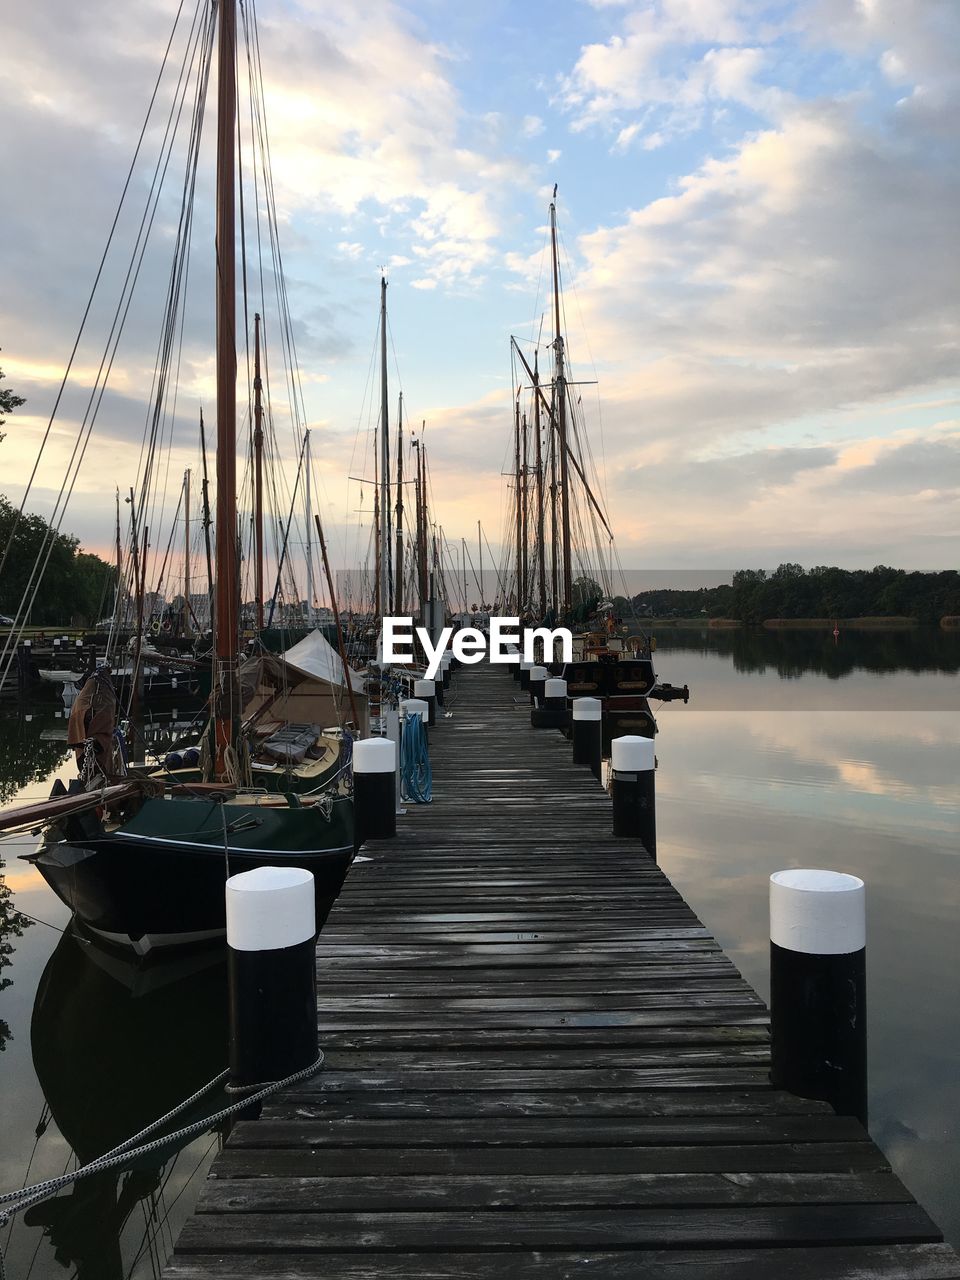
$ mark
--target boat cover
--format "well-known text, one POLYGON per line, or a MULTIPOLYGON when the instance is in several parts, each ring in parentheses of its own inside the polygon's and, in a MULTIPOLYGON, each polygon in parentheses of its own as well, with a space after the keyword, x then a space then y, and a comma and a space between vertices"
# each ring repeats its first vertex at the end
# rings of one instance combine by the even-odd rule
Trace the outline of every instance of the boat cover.
MULTIPOLYGON (((303 674, 333 684, 345 686, 344 667, 339 655, 319 629, 315 629, 294 646, 282 653, 281 658, 291 667, 303 674)), ((363 676, 348 669, 351 686, 357 692, 363 692, 363 676)))

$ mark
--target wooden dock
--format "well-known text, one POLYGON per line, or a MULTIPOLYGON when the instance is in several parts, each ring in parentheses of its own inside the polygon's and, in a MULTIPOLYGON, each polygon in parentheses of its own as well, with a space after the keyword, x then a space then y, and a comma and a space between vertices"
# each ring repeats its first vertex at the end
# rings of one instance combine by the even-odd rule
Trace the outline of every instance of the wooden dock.
POLYGON ((554 731, 533 731, 505 667, 461 670, 444 719, 431 734, 435 801, 400 818, 397 840, 370 845, 353 869, 318 945, 319 1025, 327 1065, 320 1076, 272 1100, 259 1120, 236 1125, 164 1272, 168 1280, 299 1280, 535 1280, 570 1278, 668 1280, 935 1280, 960 1277, 960 1262, 856 1121, 769 1087, 766 1008, 663 874, 635 844, 612 839, 609 799, 587 770, 572 766, 569 745, 554 731))

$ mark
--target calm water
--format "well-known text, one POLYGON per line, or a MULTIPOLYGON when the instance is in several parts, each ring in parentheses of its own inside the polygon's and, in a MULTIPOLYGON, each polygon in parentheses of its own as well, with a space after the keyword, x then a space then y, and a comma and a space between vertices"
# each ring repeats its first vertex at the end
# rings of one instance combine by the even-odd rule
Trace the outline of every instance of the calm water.
MULTIPOLYGON (((659 861, 750 981, 765 997, 768 993, 767 884, 769 873, 787 866, 816 865, 854 872, 868 883, 871 1131, 902 1177, 955 1244, 960 1244, 960 1032, 956 975, 960 972, 960 636, 940 632, 825 635, 820 633, 658 633, 657 667, 664 679, 691 685, 692 701, 659 709, 659 861)), ((0 843, 8 893, 0 909, 0 1190, 53 1176, 111 1146, 217 1073, 225 1063, 224 974, 216 955, 141 972, 62 933, 67 913, 17 854, 34 846, 30 838, 0 843), (16 909, 46 922, 9 928, 16 909)), ((211 1134, 182 1150, 123 1174, 92 1180, 17 1218, 2 1236, 11 1276, 112 1278, 155 1275, 194 1199, 219 1138, 211 1134)), ((0 722, 0 801, 48 794, 48 777, 63 759, 65 722, 50 713, 27 722, 13 717, 0 722)))

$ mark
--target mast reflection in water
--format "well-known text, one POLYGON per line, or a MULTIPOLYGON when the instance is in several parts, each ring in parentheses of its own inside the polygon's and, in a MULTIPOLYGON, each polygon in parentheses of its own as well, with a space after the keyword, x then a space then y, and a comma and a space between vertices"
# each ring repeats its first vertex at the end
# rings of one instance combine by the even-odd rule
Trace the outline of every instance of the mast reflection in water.
MULTIPOLYGON (((49 960, 38 987, 31 1025, 31 1048, 36 1073, 51 1116, 81 1165, 124 1141, 181 1102, 224 1069, 227 1050, 225 953, 218 949, 144 967, 87 939, 71 927, 63 936, 49 960)), ((176 1184, 189 1177, 212 1142, 207 1135, 174 1179, 179 1151, 169 1145, 125 1168, 89 1177, 25 1212, 23 1225, 44 1230, 59 1265, 73 1269, 80 1280, 113 1280, 130 1275, 141 1257, 164 1262, 175 1234, 168 1216, 176 1184)), ((174 1122, 180 1127, 213 1112, 223 1103, 223 1094, 213 1094, 174 1122)))

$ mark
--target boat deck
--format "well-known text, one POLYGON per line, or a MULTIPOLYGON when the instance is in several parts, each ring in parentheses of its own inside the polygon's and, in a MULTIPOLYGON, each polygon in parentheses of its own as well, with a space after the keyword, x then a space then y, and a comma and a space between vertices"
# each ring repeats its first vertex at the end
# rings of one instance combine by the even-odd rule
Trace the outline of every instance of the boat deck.
POLYGON ((327 1063, 322 1075, 271 1100, 259 1120, 237 1124, 163 1273, 170 1280, 324 1277, 333 1280, 542 1280, 641 1277, 645 1280, 886 1280, 960 1278, 960 1262, 857 1121, 769 1087, 767 1010, 668 880, 636 844, 611 838, 609 799, 587 770, 572 766, 569 745, 555 731, 534 731, 505 667, 461 669, 447 698, 452 715, 431 732, 435 801, 400 818, 397 840, 370 844, 352 870, 318 945, 319 1023, 327 1063))

